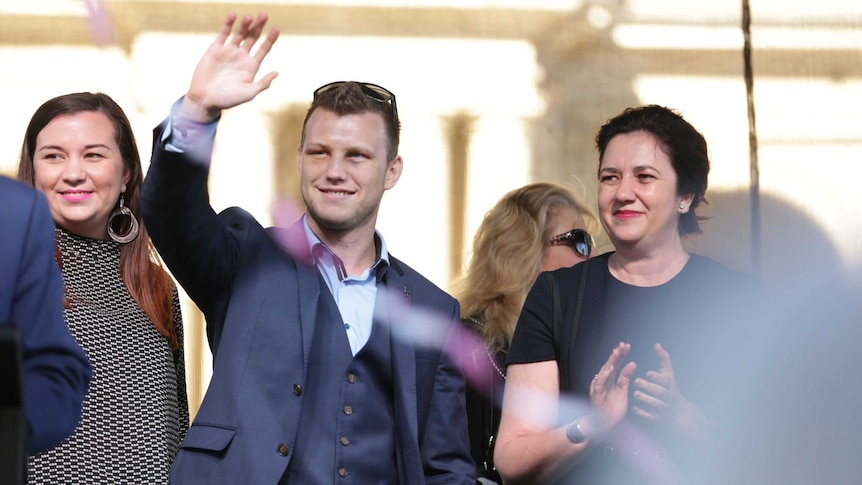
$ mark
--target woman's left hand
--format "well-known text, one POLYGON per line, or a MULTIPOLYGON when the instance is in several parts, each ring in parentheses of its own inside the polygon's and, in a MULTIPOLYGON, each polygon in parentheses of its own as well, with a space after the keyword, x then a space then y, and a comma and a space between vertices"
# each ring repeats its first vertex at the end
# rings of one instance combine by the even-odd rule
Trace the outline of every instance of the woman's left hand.
POLYGON ((670 354, 658 342, 654 347, 659 363, 658 371, 648 371, 643 378, 638 378, 634 380, 635 391, 633 395, 635 403, 631 411, 641 417, 652 420, 667 420, 674 429, 681 433, 694 435, 699 433, 705 421, 704 413, 680 393, 676 385, 670 354))

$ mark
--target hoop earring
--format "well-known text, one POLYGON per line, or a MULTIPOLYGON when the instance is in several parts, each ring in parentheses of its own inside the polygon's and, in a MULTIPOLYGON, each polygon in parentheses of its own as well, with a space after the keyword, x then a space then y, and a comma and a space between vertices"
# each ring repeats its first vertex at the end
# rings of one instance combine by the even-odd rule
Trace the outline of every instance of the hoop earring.
MULTIPOLYGON (((123 194, 121 194, 118 208, 113 211, 109 216, 107 229, 109 237, 120 244, 125 244, 135 239, 139 232, 139 225, 133 214, 129 208, 124 206, 124 201, 123 194), (114 220, 119 217, 128 217, 129 221, 127 233, 123 235, 117 234, 114 230, 114 220)), ((118 226, 121 228, 126 224, 122 223, 118 226)))

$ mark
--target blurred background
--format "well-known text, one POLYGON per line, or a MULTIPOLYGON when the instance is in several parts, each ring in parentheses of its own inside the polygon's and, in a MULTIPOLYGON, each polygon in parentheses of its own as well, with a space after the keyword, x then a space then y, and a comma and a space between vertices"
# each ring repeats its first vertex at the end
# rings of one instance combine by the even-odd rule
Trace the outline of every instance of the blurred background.
MULTIPOLYGON (((379 83, 397 94, 405 169, 399 184, 385 195, 378 225, 393 253, 446 289, 468 260, 472 235, 484 214, 505 192, 532 181, 549 180, 567 184, 595 207, 597 157, 593 137, 601 124, 628 106, 653 103, 675 108, 708 138, 712 163, 705 233, 689 241, 691 248, 741 270, 759 273, 768 289, 778 295, 782 314, 807 293, 831 294, 834 287, 858 296, 862 253, 862 5, 858 0, 756 0, 751 4, 750 51, 757 148, 752 159, 744 57, 743 3, 724 0, 435 0, 226 1, 218 0, 0 0, 0 170, 13 174, 27 121, 41 103, 57 95, 79 91, 106 91, 124 108, 135 128, 146 169, 154 127, 186 89, 193 69, 228 12, 251 14, 265 10, 282 34, 261 70, 281 73, 271 87, 253 102, 226 112, 220 125, 210 184, 215 209, 241 205, 265 224, 273 222, 272 203, 280 196, 299 203, 294 161, 302 120, 315 88, 336 79, 379 83)), ((211 366, 200 315, 188 301, 184 302, 190 402, 194 413, 206 387, 211 366)), ((599 237, 601 251, 610 249, 606 239, 599 237)))

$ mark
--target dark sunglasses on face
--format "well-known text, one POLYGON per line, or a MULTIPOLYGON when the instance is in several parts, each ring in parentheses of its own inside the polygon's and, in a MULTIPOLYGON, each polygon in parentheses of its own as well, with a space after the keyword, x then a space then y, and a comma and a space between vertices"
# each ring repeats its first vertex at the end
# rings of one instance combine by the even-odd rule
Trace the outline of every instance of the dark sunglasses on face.
POLYGON ((592 235, 581 229, 575 229, 553 237, 545 243, 549 246, 561 244, 567 244, 571 246, 577 254, 588 259, 593 245, 592 235))
POLYGON ((372 83, 351 81, 337 81, 322 86, 316 89, 313 94, 314 98, 323 93, 352 82, 359 85, 366 97, 390 106, 396 126, 398 125, 398 118, 396 100, 394 94, 381 86, 372 83))

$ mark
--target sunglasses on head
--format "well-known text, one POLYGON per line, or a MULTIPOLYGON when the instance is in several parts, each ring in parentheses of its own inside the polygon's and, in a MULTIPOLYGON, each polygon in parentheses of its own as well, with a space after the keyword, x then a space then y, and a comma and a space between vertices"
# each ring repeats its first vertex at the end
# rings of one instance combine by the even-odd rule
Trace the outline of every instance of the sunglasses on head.
POLYGON ((313 94, 314 98, 323 93, 350 83, 357 84, 362 90, 366 97, 390 106, 396 126, 398 125, 398 118, 396 100, 394 94, 381 86, 372 83, 351 81, 337 81, 322 86, 316 89, 313 94))
POLYGON ((577 254, 586 258, 590 255, 593 244, 592 236, 584 230, 580 229, 575 229, 553 237, 545 243, 550 246, 561 244, 567 244, 571 246, 577 254))

